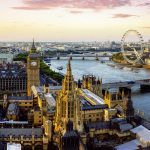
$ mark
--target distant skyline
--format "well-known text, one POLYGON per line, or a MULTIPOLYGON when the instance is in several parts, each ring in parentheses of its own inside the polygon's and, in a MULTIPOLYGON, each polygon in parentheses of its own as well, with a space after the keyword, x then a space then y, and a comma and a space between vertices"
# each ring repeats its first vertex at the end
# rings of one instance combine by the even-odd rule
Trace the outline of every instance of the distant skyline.
POLYGON ((65 42, 70 41, 74 42, 79 41, 120 41, 122 36, 127 30, 132 29, 138 30, 142 35, 146 42, 150 37, 150 0, 1 0, 0 9, 0 41, 32 41, 33 36, 36 41, 59 42, 65 42))

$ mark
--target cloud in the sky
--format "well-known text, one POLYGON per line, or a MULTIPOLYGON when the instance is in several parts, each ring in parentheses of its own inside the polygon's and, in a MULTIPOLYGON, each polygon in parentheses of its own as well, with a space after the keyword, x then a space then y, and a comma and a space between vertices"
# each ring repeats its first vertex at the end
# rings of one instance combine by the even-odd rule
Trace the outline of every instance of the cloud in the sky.
POLYGON ((124 14, 120 13, 118 14, 114 14, 112 18, 124 18, 135 17, 139 17, 137 15, 129 14, 124 14))
POLYGON ((13 7, 13 9, 28 10, 41 10, 45 9, 60 8, 69 8, 86 9, 99 10, 108 9, 112 9, 117 7, 126 6, 124 5, 129 5, 131 4, 131 0, 23 0, 23 4, 24 5, 20 6, 13 7))
POLYGON ((144 2, 146 3, 142 3, 137 6, 150 6, 150 2, 144 2))
POLYGON ((83 13, 83 11, 77 10, 74 10, 70 11, 70 13, 75 14, 79 14, 83 13))

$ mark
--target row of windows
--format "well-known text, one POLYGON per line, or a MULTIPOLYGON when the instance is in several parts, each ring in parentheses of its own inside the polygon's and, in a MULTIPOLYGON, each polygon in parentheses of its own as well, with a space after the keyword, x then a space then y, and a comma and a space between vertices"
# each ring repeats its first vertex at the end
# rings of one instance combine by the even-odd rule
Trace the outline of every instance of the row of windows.
POLYGON ((9 80, 11 81, 1 81, 0 84, 0 89, 7 87, 8 88, 13 88, 20 87, 18 88, 26 87, 27 83, 26 81, 20 81, 22 82, 18 81, 13 81, 9 80))
POLYGON ((83 114, 82 117, 86 117, 84 116, 89 117, 101 116, 99 115, 101 114, 91 114, 93 115, 89 114, 90 115, 86 114, 83 114))
POLYGON ((27 79, 23 77, 24 78, 20 77, 15 77, 17 78, 10 77, 12 78, 2 77, 1 75, 0 79, 0 83, 2 81, 19 81, 17 80, 21 81, 25 81, 27 79))
POLYGON ((73 117, 74 111, 74 102, 73 101, 69 101, 68 104, 68 117, 71 118, 73 117))
POLYGON ((32 106, 24 106, 23 108, 27 109, 28 108, 32 108, 32 106))
POLYGON ((19 102, 19 104, 32 104, 32 102, 19 102))
MULTIPOLYGON (((16 135, 6 135, 9 136, 15 137, 15 138, 12 139, 19 140, 21 139, 21 134, 20 137, 16 137, 14 136, 16 135)), ((23 136, 24 138, 22 139, 31 139, 32 137, 32 135, 29 137, 25 135, 23 136)), ((39 136, 35 134, 34 137, 38 137, 39 136)), ((4 137, 6 136, 2 134, 1 136, 4 137)), ((11 138, 4 138, 9 140, 11 138)))
POLYGON ((96 121, 100 121, 100 118, 96 118, 96 120, 94 119, 85 119, 84 122, 89 122, 96 121))

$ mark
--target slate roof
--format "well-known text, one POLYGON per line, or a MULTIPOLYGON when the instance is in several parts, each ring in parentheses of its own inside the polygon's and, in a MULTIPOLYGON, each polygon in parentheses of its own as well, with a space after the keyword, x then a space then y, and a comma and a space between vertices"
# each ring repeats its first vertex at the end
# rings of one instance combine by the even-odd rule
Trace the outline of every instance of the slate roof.
POLYGON ((82 95, 86 100, 86 97, 95 103, 96 103, 96 105, 104 104, 104 99, 103 99, 92 92, 90 90, 86 89, 83 89, 81 90, 83 95, 82 95))
POLYGON ((48 93, 44 95, 44 96, 46 100, 49 105, 49 106, 54 107, 56 106, 56 102, 53 96, 51 96, 53 95, 48 93))
POLYGON ((123 124, 121 124, 119 125, 120 129, 120 130, 124 132, 125 131, 127 131, 133 128, 133 126, 131 124, 127 123, 123 124))
POLYGON ((78 136, 76 132, 74 131, 69 131, 65 133, 63 137, 77 137, 78 136))
POLYGON ((17 64, 7 64, 5 65, 0 65, 0 78, 18 78, 19 77, 26 78, 27 74, 26 76, 26 70, 24 66, 17 64))
POLYGON ((117 150, 134 150, 138 148, 138 145, 140 145, 140 142, 136 139, 131 141, 130 141, 126 143, 119 145, 114 148, 117 150))
POLYGON ((136 134, 137 137, 139 137, 140 141, 149 142, 150 142, 150 130, 149 130, 143 126, 141 125, 131 130, 131 132, 136 134))
POLYGON ((32 100, 32 97, 30 96, 10 96, 9 95, 8 100, 32 100))
POLYGON ((15 121, 11 120, 7 121, 2 120, 1 122, 0 120, 0 124, 28 124, 28 121, 15 121))
POLYGON ((62 88, 62 86, 50 86, 50 90, 61 90, 62 88))
POLYGON ((108 105, 107 104, 103 104, 101 105, 86 105, 82 107, 82 109, 83 111, 88 110, 102 109, 104 109, 108 108, 108 105))
POLYGON ((148 132, 149 130, 143 126, 141 125, 137 127, 132 129, 131 132, 135 134, 139 132, 143 132, 144 131, 148 132))
POLYGON ((127 120, 123 118, 115 118, 110 120, 112 121, 110 122, 115 123, 127 123, 127 120))
POLYGON ((35 136, 36 137, 42 137, 43 135, 43 129, 41 128, 0 128, 0 137, 9 137, 11 135, 15 137, 20 137, 22 135, 27 137, 31 137, 32 136, 32 132, 35 136))
POLYGON ((88 123, 87 126, 89 129, 94 128, 97 130, 102 129, 107 129, 111 128, 110 121, 101 122, 100 120, 100 122, 88 123))

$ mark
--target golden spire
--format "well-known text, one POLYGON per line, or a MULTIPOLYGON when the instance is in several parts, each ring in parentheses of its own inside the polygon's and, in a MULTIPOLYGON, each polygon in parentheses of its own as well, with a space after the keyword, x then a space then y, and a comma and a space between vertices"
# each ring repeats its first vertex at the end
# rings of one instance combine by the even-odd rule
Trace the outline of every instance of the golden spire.
POLYGON ((31 49, 31 53, 37 52, 36 51, 36 47, 35 46, 34 39, 33 37, 33 41, 31 49))
POLYGON ((74 82, 73 75, 72 77, 71 65, 70 60, 72 59, 69 58, 67 66, 67 72, 64 78, 63 83, 63 89, 62 87, 63 92, 68 91, 66 90, 72 91, 74 82))
POLYGON ((67 68, 67 76, 72 76, 71 65, 71 58, 69 58, 67 68))

